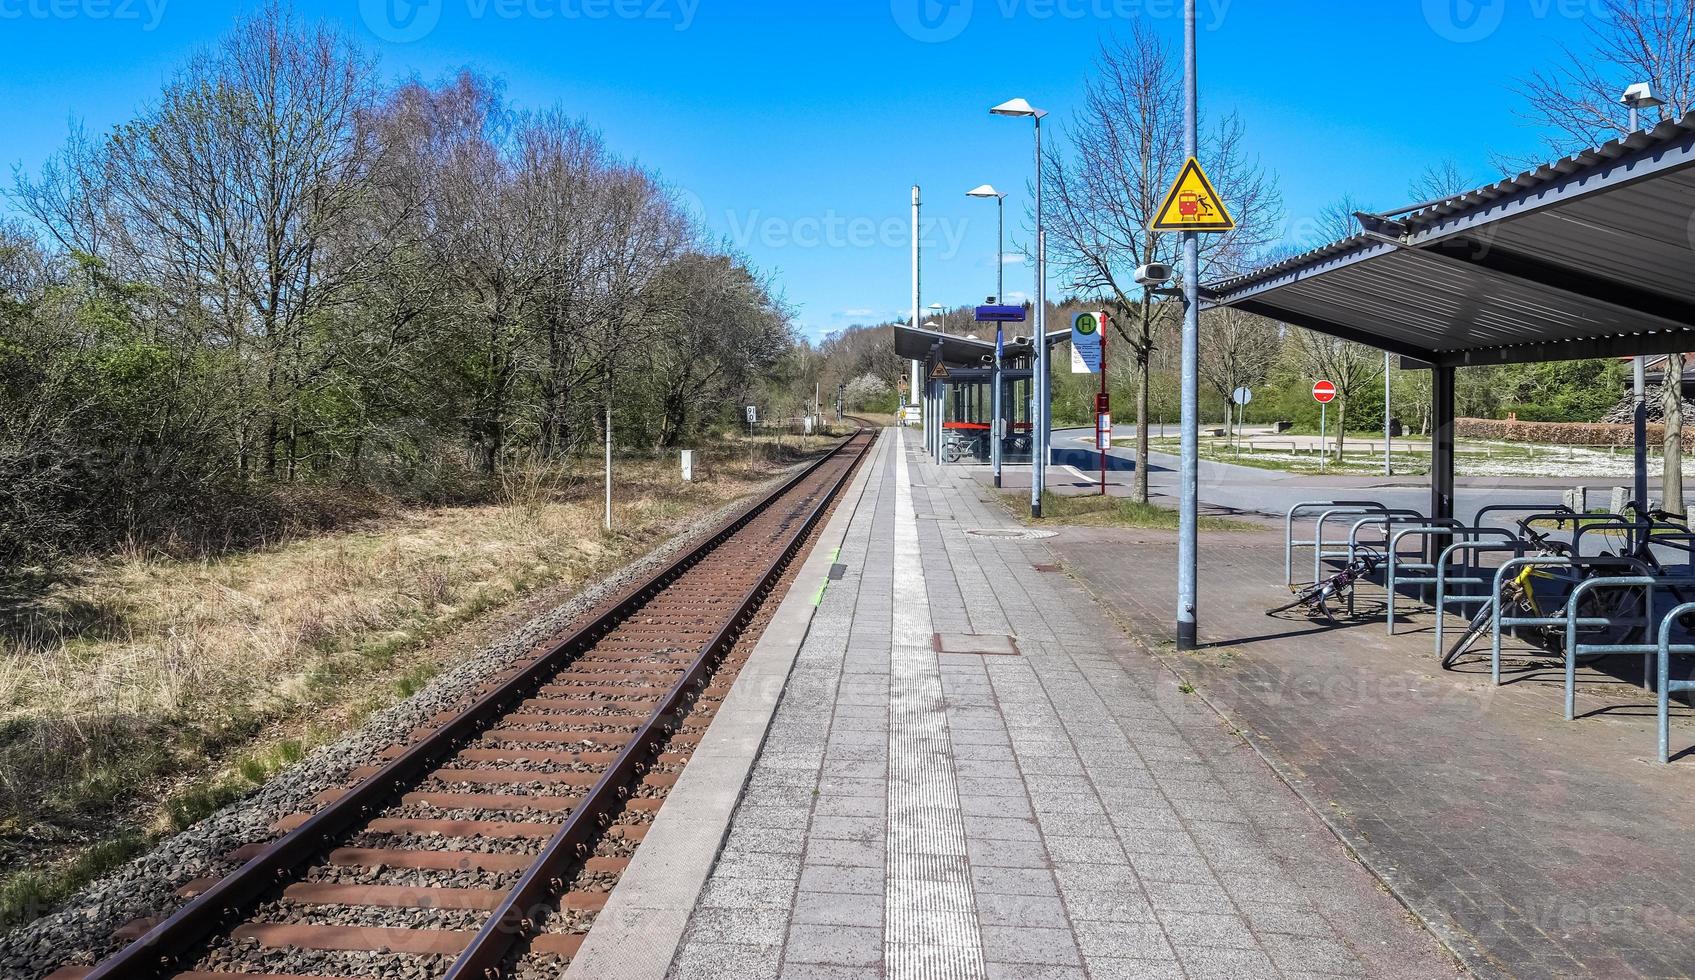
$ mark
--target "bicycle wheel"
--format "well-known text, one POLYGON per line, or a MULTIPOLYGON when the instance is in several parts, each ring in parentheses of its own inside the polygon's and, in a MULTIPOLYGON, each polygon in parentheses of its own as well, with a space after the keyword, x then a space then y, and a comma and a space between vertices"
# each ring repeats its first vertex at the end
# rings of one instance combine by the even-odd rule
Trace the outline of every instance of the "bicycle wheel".
POLYGON ((1443 659, 1441 665, 1444 669, 1449 669, 1489 627, 1492 621, 1492 604, 1485 603, 1479 609, 1460 636, 1450 647, 1443 659))
POLYGON ((1311 606, 1320 596, 1323 589, 1319 586, 1311 586, 1297 594, 1294 600, 1284 605, 1276 607, 1267 611, 1266 615, 1273 616, 1292 610, 1298 607, 1311 606))
MULTIPOLYGON (((1587 592, 1577 611, 1578 618, 1603 618, 1610 621, 1606 626, 1580 627, 1577 632, 1581 642, 1599 645, 1621 644, 1629 641, 1644 629, 1643 625, 1620 621, 1641 618, 1645 590, 1639 587, 1628 587, 1587 592)), ((1551 639, 1563 648, 1565 638, 1564 631, 1556 628, 1551 639)))
POLYGON ((959 461, 962 455, 959 446, 952 444, 943 446, 942 455, 944 463, 955 463, 959 461))

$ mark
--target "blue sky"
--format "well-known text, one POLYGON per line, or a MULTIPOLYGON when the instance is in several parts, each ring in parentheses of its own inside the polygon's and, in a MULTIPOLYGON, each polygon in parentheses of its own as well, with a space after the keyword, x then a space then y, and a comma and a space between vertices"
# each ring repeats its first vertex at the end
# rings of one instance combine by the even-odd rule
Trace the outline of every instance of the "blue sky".
MULTIPOLYGON (((994 287, 994 204, 968 199, 963 191, 987 181, 1008 192, 1008 237, 1017 248, 1030 163, 1029 123, 987 116, 988 106, 1018 94, 1049 110, 1061 126, 1076 103, 1100 41, 1143 18, 1175 43, 1182 34, 1179 0, 558 0, 298 0, 300 13, 336 20, 377 55, 384 76, 436 78, 469 65, 504 79, 513 102, 534 108, 556 103, 599 126, 614 149, 660 170, 714 230, 775 276, 808 336, 896 315, 910 303, 906 224, 911 184, 923 185, 926 207, 925 301, 956 305, 979 301, 994 287)), ((1376 207, 1408 203, 1407 184, 1426 165, 1449 158, 1480 183, 1495 177, 1491 154, 1536 154, 1538 134, 1514 113, 1516 80, 1581 41, 1599 0, 1200 0, 1203 107, 1242 114, 1253 150, 1279 183, 1295 240, 1311 217, 1346 192, 1376 207)), ((97 133, 134 115, 185 57, 227 29, 238 7, 209 0, 0 0, 0 163, 35 167, 60 144, 73 116, 97 133)), ((1031 269, 1016 261, 1005 268, 1009 295, 1031 291, 1031 269)))

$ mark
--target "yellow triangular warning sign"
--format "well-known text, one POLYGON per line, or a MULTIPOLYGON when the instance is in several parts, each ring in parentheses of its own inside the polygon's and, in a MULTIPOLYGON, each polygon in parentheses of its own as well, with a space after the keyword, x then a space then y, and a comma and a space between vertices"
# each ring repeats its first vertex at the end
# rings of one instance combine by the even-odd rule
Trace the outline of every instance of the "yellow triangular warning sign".
POLYGON ((937 362, 934 366, 929 376, 932 379, 945 379, 951 376, 945 364, 937 362))
POLYGON ((1155 231, 1181 231, 1222 232, 1232 230, 1236 225, 1196 159, 1189 158, 1167 195, 1150 228, 1155 231))

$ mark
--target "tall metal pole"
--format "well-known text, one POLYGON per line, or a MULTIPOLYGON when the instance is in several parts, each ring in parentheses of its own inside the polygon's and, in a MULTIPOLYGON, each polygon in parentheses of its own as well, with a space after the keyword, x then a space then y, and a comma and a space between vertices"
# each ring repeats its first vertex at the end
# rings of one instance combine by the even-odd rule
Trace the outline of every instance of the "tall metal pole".
MULTIPOLYGON (((990 431, 993 486, 998 489, 1002 486, 1003 420, 1003 367, 1004 323, 997 320, 991 411, 994 415, 990 431)), ((997 275, 996 303, 1004 304, 1004 208, 1005 194, 997 194, 997 250, 995 256, 997 275)))
POLYGON ((1104 312, 1098 328, 1100 339, 1100 381, 1096 411, 1096 438, 1100 467, 1100 493, 1103 497, 1108 495, 1107 484, 1107 458, 1111 443, 1110 427, 1106 431, 1104 442, 1101 435, 1101 417, 1107 410, 1109 402, 1108 377, 1107 323, 1104 312))
POLYGON ((1050 400, 1048 346, 1046 340, 1046 306, 1045 297, 1046 275, 1045 234, 1043 223, 1042 192, 1043 181, 1040 124, 1043 113, 1038 111, 1034 117, 1035 153, 1036 297, 1035 338, 1037 347, 1036 372, 1037 411, 1032 418, 1035 455, 1032 461, 1032 486, 1031 509, 1032 517, 1042 517, 1042 496, 1045 490, 1045 474, 1050 436, 1049 431, 1050 400))
MULTIPOLYGON (((1634 473, 1633 490, 1638 516, 1648 508, 1647 409, 1645 382, 1645 356, 1637 355, 1633 361, 1634 400, 1633 411, 1634 473)), ((1629 132, 1633 134, 1639 130, 1639 111, 1636 103, 1629 103, 1629 132)))
MULTIPOLYGON (((911 191, 911 289, 912 293, 911 328, 916 331, 921 328, 920 291, 920 253, 919 238, 920 216, 920 187, 914 184, 911 191)), ((911 405, 921 406, 920 416, 921 422, 926 428, 925 438, 927 444, 930 437, 929 400, 926 388, 920 386, 928 382, 921 378, 921 362, 915 359, 912 365, 911 388, 911 405)))
POLYGON ((997 225, 997 250, 995 258, 997 273, 997 284, 996 303, 1005 304, 1004 287, 1004 208, 1005 194, 997 194, 997 206, 998 210, 997 225))
MULTIPOLYGON (((1181 440, 1177 618, 1176 639, 1179 650, 1195 649, 1197 642, 1198 476, 1198 412, 1199 252, 1197 232, 1185 231, 1182 236, 1184 273, 1184 321, 1181 340, 1181 440)), ((1185 71, 1184 140, 1186 158, 1198 156, 1198 118, 1196 0, 1185 0, 1184 18, 1185 32, 1184 67, 1185 71)))
POLYGON ((1391 412, 1391 374, 1392 366, 1390 353, 1386 351, 1384 355, 1384 382, 1385 386, 1384 409, 1384 430, 1385 440, 1384 463, 1384 476, 1393 476, 1392 469, 1391 453, 1392 449, 1391 412))

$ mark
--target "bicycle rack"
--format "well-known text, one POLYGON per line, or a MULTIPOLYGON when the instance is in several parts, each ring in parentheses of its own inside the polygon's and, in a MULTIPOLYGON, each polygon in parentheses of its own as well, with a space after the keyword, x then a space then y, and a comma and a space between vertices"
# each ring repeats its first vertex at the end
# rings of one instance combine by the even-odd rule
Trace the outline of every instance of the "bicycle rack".
POLYGON ((1358 538, 1360 532, 1364 527, 1383 526, 1384 546, 1388 546, 1393 526, 1397 523, 1423 522, 1428 520, 1418 511, 1407 509, 1390 509, 1381 514, 1376 514, 1364 517, 1354 522, 1349 529, 1348 540, 1348 550, 1345 557, 1350 564, 1355 560, 1359 543, 1358 538))
MULTIPOLYGON (((1509 530, 1482 528, 1483 518, 1491 514, 1529 512, 1521 522, 1551 521, 1559 526, 1570 523, 1576 526, 1581 515, 1565 505, 1557 505, 1551 510, 1543 510, 1540 506, 1507 504, 1485 506, 1478 511, 1476 521, 1480 531, 1504 533, 1514 545, 1490 545, 1482 541, 1457 542, 1444 551, 1438 562, 1435 606, 1436 618, 1435 641, 1437 658, 1443 658, 1444 619, 1448 606, 1455 603, 1490 602, 1493 597, 1488 594, 1447 596, 1446 584, 1485 585, 1491 580, 1480 576, 1457 579, 1446 576, 1446 566, 1454 552, 1468 551, 1476 555, 1492 552, 1514 552, 1516 557, 1525 557, 1524 553, 1531 545, 1527 539, 1509 530)), ((1473 573, 1483 572, 1482 565, 1468 566, 1473 573)), ((1599 515, 1604 518, 1615 515, 1599 515)))
POLYGON ((1641 559, 1625 556, 1599 556, 1590 558, 1557 556, 1526 556, 1508 560, 1496 569, 1489 598, 1492 611, 1491 620, 1491 679, 1496 686, 1500 684, 1501 638, 1503 627, 1512 628, 1523 626, 1562 626, 1566 624, 1565 607, 1571 604, 1568 596, 1558 616, 1503 616, 1499 601, 1508 572, 1521 567, 1555 567, 1575 569, 1591 567, 1615 566, 1632 569, 1650 578, 1650 568, 1641 559))
POLYGON ((1580 581, 1572 591, 1563 608, 1565 629, 1564 657, 1565 671, 1565 720, 1572 721, 1575 716, 1575 692, 1577 659, 1582 656, 1600 656, 1639 653, 1644 657, 1644 678, 1650 677, 1651 657, 1659 650, 1659 643, 1647 641, 1654 624, 1653 608, 1655 588, 1668 583, 1665 576, 1640 575, 1591 578, 1580 581), (1605 588, 1624 588, 1640 586, 1643 590, 1641 619, 1593 616, 1583 617, 1578 615, 1580 600, 1589 593, 1605 588), (1644 643, 1585 644, 1577 642, 1577 627, 1582 626, 1630 625, 1643 627, 1644 643))
POLYGON ((1291 588, 1295 587, 1295 548, 1312 548, 1312 581, 1317 582, 1325 558, 1342 558, 1337 554, 1324 554, 1324 519, 1351 514, 1387 514, 1389 508, 1373 500, 1303 500, 1289 509, 1283 525, 1283 584, 1291 588), (1295 515, 1322 508, 1311 541, 1295 541, 1295 515))
POLYGON ((1474 524, 1482 527, 1487 516, 1498 513, 1518 513, 1529 512, 1531 516, 1522 519, 1528 521, 1547 519, 1560 519, 1563 524, 1565 520, 1579 517, 1618 518, 1622 519, 1619 515, 1604 513, 1579 514, 1566 505, 1562 504, 1551 506, 1540 504, 1493 504, 1479 509, 1474 516, 1474 524))
MULTIPOLYGON (((1412 510, 1391 508, 1380 514, 1375 514, 1361 518, 1350 526, 1347 541, 1347 550, 1345 554, 1329 553, 1329 557, 1344 557, 1349 565, 1353 564, 1358 555, 1360 530, 1367 527, 1382 526, 1383 546, 1386 553, 1392 543, 1391 536, 1396 523, 1413 523, 1427 520, 1422 514, 1412 510)), ((1349 615, 1353 616, 1355 609, 1355 592, 1350 588, 1349 597, 1349 615)), ((1381 576, 1384 572, 1380 571, 1376 574, 1381 576)))
MULTIPOLYGON (((1463 525, 1456 521, 1438 523, 1403 529, 1393 535, 1388 551, 1385 584, 1387 592, 1386 631, 1393 636, 1397 585, 1413 585, 1430 586, 1438 581, 1434 574, 1439 563, 1400 561, 1400 542, 1404 537, 1415 536, 1429 540, 1437 537, 1489 533, 1507 533, 1496 529, 1485 529, 1463 525), (1400 573, 1405 571, 1422 572, 1428 574, 1410 578, 1400 573)), ((1426 552, 1420 550, 1420 557, 1426 552)))
POLYGON ((1480 540, 1455 542, 1443 551, 1438 560, 1435 576, 1435 651, 1439 662, 1444 656, 1444 623, 1448 607, 1453 604, 1488 603, 1491 597, 1484 593, 1456 595, 1447 595, 1448 585, 1486 585, 1492 580, 1479 574, 1484 570, 1481 564, 1464 565, 1462 569, 1474 573, 1465 577, 1449 577, 1446 572, 1455 553, 1469 552, 1474 556, 1472 561, 1477 561, 1476 556, 1485 553, 1512 553, 1521 558, 1528 544, 1504 529, 1479 529, 1484 530, 1499 530, 1508 537, 1508 544, 1495 544, 1480 540))
POLYGON ((1669 697, 1672 692, 1695 691, 1695 680, 1671 680, 1669 670, 1670 654, 1689 655, 1695 654, 1695 644, 1686 643, 1674 645, 1670 643, 1671 630, 1677 621, 1695 611, 1695 602, 1687 602, 1674 607, 1666 616, 1658 629, 1657 658, 1657 670, 1654 677, 1657 700, 1659 762, 1663 764, 1669 763, 1669 697))

